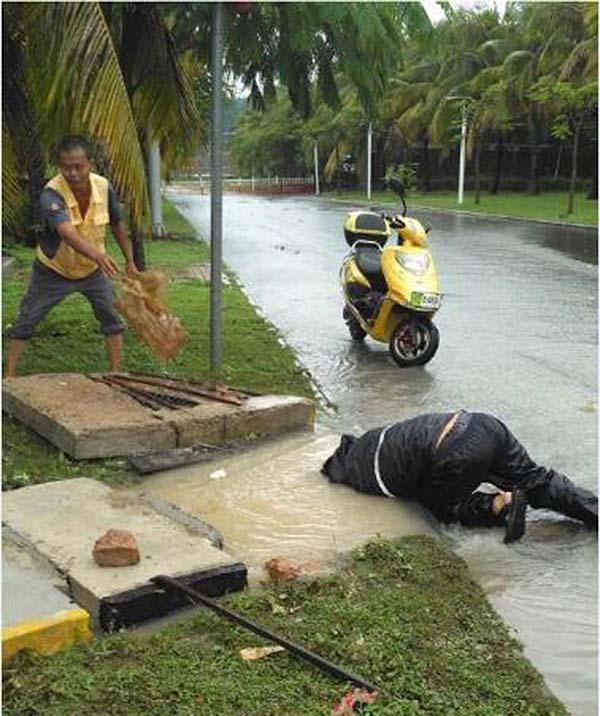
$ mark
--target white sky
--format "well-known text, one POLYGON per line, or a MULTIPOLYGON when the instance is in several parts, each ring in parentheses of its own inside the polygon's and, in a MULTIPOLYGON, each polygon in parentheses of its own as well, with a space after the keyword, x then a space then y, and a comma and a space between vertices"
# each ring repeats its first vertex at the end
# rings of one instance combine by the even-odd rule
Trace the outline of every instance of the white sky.
MULTIPOLYGON (((479 9, 488 8, 492 9, 496 7, 501 17, 504 15, 506 0, 452 0, 451 5, 458 8, 471 9, 479 9)), ((425 9, 431 21, 435 23, 444 18, 443 10, 438 5, 436 0, 421 0, 421 3, 425 9)))

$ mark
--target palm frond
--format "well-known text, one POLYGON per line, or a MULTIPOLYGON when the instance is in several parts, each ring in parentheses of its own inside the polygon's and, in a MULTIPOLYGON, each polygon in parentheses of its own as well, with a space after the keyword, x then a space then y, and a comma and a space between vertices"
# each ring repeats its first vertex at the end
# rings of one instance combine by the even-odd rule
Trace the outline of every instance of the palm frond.
POLYGON ((14 145, 5 124, 3 120, 2 137, 2 228, 8 234, 18 235, 23 228, 24 217, 26 210, 26 195, 19 179, 18 165, 14 145))
POLYGON ((112 171, 112 180, 131 208, 133 220, 140 225, 149 217, 147 189, 142 150, 138 138, 137 128, 115 45, 99 3, 93 2, 74 3, 59 3, 29 4, 24 12, 32 72, 31 76, 40 108, 45 114, 45 135, 48 142, 57 139, 61 134, 75 132, 91 135, 104 143, 112 171))

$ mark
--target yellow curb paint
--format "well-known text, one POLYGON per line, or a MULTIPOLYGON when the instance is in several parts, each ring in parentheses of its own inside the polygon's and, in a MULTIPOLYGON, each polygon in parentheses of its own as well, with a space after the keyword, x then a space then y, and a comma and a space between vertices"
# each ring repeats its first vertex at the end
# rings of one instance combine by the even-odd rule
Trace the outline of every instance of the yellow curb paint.
POLYGON ((25 620, 14 625, 2 629, 2 660, 4 664, 21 650, 30 649, 40 654, 47 655, 66 649, 75 643, 91 639, 90 619, 88 612, 82 609, 77 608, 70 610, 64 610, 46 618, 25 620))

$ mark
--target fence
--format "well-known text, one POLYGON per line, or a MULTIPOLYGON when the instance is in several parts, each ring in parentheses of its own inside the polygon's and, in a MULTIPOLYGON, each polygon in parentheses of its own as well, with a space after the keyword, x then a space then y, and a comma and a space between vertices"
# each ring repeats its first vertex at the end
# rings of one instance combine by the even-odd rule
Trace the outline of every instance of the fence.
MULTIPOLYGON (((307 177, 276 177, 224 178, 223 183, 223 190, 228 193, 261 194, 275 195, 284 194, 312 194, 315 190, 314 176, 307 177)), ((210 194, 210 175, 201 174, 173 177, 177 181, 191 181, 198 186, 200 194, 210 194)))

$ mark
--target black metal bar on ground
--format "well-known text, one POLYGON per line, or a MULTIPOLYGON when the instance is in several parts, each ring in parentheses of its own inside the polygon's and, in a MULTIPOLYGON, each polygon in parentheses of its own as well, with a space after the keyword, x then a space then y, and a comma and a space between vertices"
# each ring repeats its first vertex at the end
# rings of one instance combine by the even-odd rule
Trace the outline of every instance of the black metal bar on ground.
POLYGON ((153 578, 150 581, 162 587, 180 590, 196 602, 200 603, 232 622, 242 626, 259 635, 284 647, 285 649, 329 674, 343 681, 351 682, 372 692, 377 691, 381 693, 382 689, 360 677, 345 670, 328 660, 283 637, 223 606, 214 600, 170 577, 161 575, 153 578))

